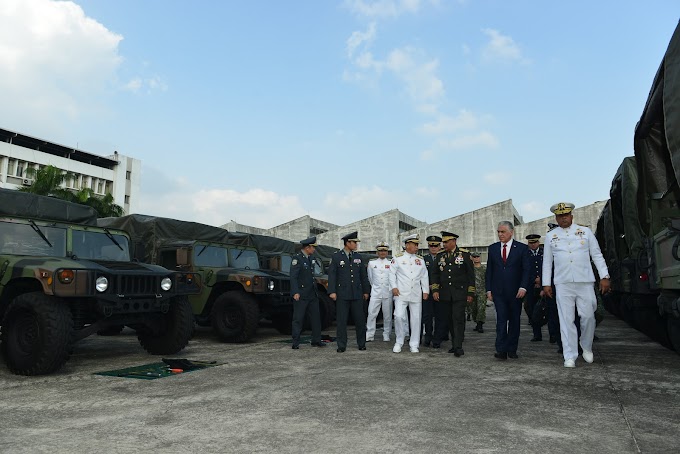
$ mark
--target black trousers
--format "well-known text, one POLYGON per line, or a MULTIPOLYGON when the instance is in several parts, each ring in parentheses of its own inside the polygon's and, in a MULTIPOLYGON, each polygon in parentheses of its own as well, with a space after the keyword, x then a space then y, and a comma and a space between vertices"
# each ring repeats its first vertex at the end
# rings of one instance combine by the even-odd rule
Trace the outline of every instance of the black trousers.
POLYGON ((462 348, 464 338, 465 324, 465 308, 467 304, 465 297, 461 299, 459 298, 442 298, 440 293, 440 300, 435 303, 435 329, 433 341, 434 344, 440 344, 446 339, 447 329, 451 336, 453 348, 462 348))
POLYGON ((435 303, 431 296, 429 296, 428 299, 422 301, 422 321, 423 327, 422 332, 423 338, 423 342, 427 343, 431 341, 433 337, 434 304, 435 303))
POLYGON ((535 308, 537 302, 539 301, 541 289, 536 288, 532 288, 527 291, 526 296, 526 300, 528 313, 532 328, 534 338, 541 339, 542 337, 542 329, 540 325, 535 325, 532 320, 532 318, 535 308))
POLYGON ((366 316, 364 310, 364 303, 363 299, 343 300, 338 298, 336 301, 336 321, 337 325, 336 336, 337 348, 346 349, 347 345, 347 323, 349 315, 351 309, 355 325, 358 347, 365 347, 366 341, 366 316))
POLYGON ((319 343, 321 340, 321 327, 318 297, 305 298, 301 297, 298 301, 293 301, 294 305, 292 323, 292 337, 294 345, 298 345, 300 340, 300 336, 306 315, 309 314, 309 316, 312 332, 312 343, 319 343))

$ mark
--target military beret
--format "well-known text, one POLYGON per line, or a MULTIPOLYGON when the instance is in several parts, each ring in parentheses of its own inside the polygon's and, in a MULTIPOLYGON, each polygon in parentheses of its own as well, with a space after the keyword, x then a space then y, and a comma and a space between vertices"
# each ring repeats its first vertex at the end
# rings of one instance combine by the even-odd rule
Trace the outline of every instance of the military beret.
POLYGON ((572 211, 575 207, 575 205, 571 203, 560 202, 551 206, 550 211, 555 214, 558 215, 571 213, 572 211))
POLYGON ((417 244, 419 244, 419 238, 418 234, 412 234, 404 238, 404 243, 409 243, 409 242, 417 244))
POLYGON ((541 235, 535 234, 530 234, 525 237, 528 241, 528 243, 533 243, 538 242, 541 235))
POLYGON ((342 237, 341 239, 346 242, 349 241, 359 242, 360 241, 358 238, 358 232, 356 231, 351 233, 350 233, 342 237))
POLYGON ((460 236, 458 235, 453 233, 442 231, 441 230, 442 237, 442 241, 446 242, 452 239, 456 239, 460 236))
POLYGON ((316 240, 316 236, 314 236, 300 241, 300 243, 303 247, 310 246, 317 246, 316 240))

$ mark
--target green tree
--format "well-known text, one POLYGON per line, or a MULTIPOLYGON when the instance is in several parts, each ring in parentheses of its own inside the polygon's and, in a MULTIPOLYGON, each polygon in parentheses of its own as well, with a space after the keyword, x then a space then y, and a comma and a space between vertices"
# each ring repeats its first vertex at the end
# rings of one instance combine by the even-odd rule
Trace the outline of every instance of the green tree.
POLYGON ((84 187, 77 191, 73 191, 66 188, 62 187, 62 183, 76 177, 73 173, 63 171, 53 166, 49 165, 37 170, 33 168, 26 170, 26 176, 33 178, 33 184, 30 186, 19 187, 19 191, 42 195, 49 196, 92 207, 97 211, 98 217, 118 217, 124 215, 124 211, 122 207, 114 203, 114 199, 111 193, 107 193, 104 197, 98 197, 91 188, 84 187))

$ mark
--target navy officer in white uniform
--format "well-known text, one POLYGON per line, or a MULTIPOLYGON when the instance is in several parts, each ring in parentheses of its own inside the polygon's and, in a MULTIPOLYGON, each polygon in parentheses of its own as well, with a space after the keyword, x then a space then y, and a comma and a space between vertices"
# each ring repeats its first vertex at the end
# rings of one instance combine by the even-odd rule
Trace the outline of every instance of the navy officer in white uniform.
POLYGON ((609 272, 596 238, 592 231, 587 227, 573 223, 573 203, 561 203, 554 204, 550 209, 554 214, 558 227, 546 233, 542 274, 542 283, 545 294, 552 298, 551 282, 555 284, 556 298, 560 323, 560 329, 565 367, 575 367, 575 361, 578 356, 578 345, 579 339, 574 321, 576 308, 580 317, 581 336, 580 341, 583 359, 588 363, 593 363, 592 346, 596 322, 594 315, 597 305, 594 287, 595 278, 591 264, 591 258, 600 277, 600 291, 604 294, 610 290, 609 272))
POLYGON ((376 323, 377 317, 381 310, 383 314, 383 340, 387 343, 390 339, 390 335, 392 327, 393 299, 389 279, 391 260, 387 258, 389 250, 389 244, 382 242, 376 246, 378 257, 370 260, 368 264, 367 275, 371 287, 370 300, 368 308, 366 339, 367 342, 373 341, 376 330, 376 323))
POLYGON ((409 344, 411 353, 417 353, 420 341, 422 301, 429 296, 429 280, 427 268, 423 256, 417 255, 419 240, 417 233, 405 237, 405 252, 396 255, 392 260, 390 271, 390 284, 394 298, 396 341, 392 351, 396 353, 400 352, 405 339, 404 325, 409 318, 406 312, 407 306, 410 314, 410 339, 409 344))

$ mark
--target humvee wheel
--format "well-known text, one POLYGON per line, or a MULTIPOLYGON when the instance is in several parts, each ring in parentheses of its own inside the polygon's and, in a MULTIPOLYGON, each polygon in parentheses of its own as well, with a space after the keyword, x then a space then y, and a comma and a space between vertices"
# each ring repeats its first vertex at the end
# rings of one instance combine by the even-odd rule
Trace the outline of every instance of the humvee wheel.
POLYGON ((335 318, 335 304, 333 300, 326 294, 322 294, 319 298, 319 307, 321 323, 321 329, 324 330, 331 326, 333 321, 335 318))
POLYGON ((58 299, 43 294, 38 291, 17 296, 9 305, 2 322, 2 331, 0 335, 2 353, 8 367, 13 373, 23 375, 41 375, 56 371, 68 360, 70 351, 73 322, 71 313, 67 305, 58 299))
POLYGON ((228 342, 245 342, 255 335, 259 321, 259 309, 255 300, 247 294, 239 291, 228 291, 221 295, 215 300, 211 313, 211 320, 213 328, 221 340, 228 342))
MULTIPOLYGON (((286 335, 292 334, 292 312, 290 313, 284 313, 278 314, 272 318, 272 326, 280 333, 286 335)), ((310 329, 304 326, 309 324, 305 316, 305 322, 303 325, 303 329, 310 329)))
POLYGON ((146 327, 139 327, 137 331, 138 335, 138 339, 143 348, 149 353, 159 355, 165 355, 174 354, 182 350, 186 346, 193 335, 194 329, 194 320, 191 306, 186 296, 178 296, 173 298, 170 304, 170 308, 167 314, 162 314, 163 318, 161 326, 160 332, 154 332, 154 330, 146 327))
POLYGON ((114 325, 97 331, 97 335, 102 336, 114 336, 120 334, 124 328, 124 325, 114 325))

